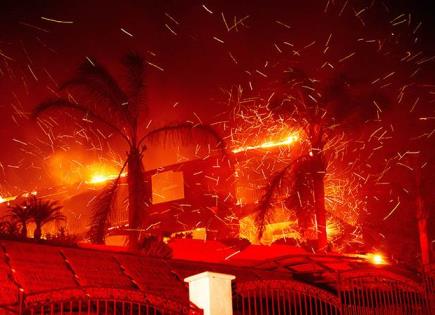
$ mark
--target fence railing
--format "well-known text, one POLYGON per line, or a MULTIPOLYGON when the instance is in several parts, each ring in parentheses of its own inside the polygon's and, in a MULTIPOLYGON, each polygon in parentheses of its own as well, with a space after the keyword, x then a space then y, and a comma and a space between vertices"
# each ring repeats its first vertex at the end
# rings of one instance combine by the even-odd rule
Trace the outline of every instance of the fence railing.
POLYGON ((303 315, 311 314, 330 315, 426 315, 435 314, 431 312, 431 302, 433 312, 433 290, 430 295, 423 284, 393 273, 381 270, 361 270, 357 272, 346 272, 338 274, 335 293, 299 281, 291 280, 272 280, 250 281, 235 284, 233 299, 234 315, 276 315, 280 314, 303 315))
POLYGON ((234 314, 247 315, 268 314, 293 314, 297 315, 308 314, 336 315, 340 314, 340 308, 339 299, 333 294, 319 288, 301 282, 290 280, 265 280, 261 281, 250 281, 237 284, 233 304, 234 314))
POLYGON ((426 293, 423 285, 394 273, 381 270, 361 270, 357 272, 353 271, 339 274, 338 284, 341 307, 343 315, 365 314, 369 315, 373 314, 380 315, 404 315, 408 314, 423 315, 430 314, 429 299, 426 293))
POLYGON ((128 290, 120 290, 109 288, 86 288, 86 290, 69 289, 42 293, 26 296, 21 298, 22 304, 19 308, 18 315, 71 315, 75 314, 86 315, 96 314, 100 315, 131 315, 135 314, 146 315, 176 315, 180 314, 201 315, 202 311, 188 303, 181 303, 164 298, 152 295, 145 295, 141 292, 128 290))
MULTIPOLYGON (((428 274, 421 283, 388 271, 375 269, 377 270, 361 270, 338 273, 334 289, 324 289, 301 281, 291 280, 269 280, 235 281, 233 291, 233 310, 235 315, 306 315, 310 314, 331 315, 406 315, 410 314, 423 315, 435 314, 434 309, 434 278, 428 274)), ((187 303, 176 302, 166 298, 150 295, 144 295, 142 291, 130 290, 117 290, 109 288, 76 288, 28 295, 20 294, 20 304, 14 313, 20 315, 55 315, 80 314, 129 315, 138 314, 142 315, 173 314, 202 314, 201 310, 187 303)))
POLYGON ((431 265, 433 266, 430 266, 425 274, 424 279, 425 292, 428 300, 429 302, 429 307, 431 311, 431 314, 435 314, 435 265, 431 265))

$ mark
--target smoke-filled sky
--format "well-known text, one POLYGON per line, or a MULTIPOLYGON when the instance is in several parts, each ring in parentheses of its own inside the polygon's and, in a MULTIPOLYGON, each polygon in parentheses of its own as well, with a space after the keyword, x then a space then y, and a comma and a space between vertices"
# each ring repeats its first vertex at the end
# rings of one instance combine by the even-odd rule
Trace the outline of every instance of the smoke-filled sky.
MULTIPOLYGON (((45 185, 61 184, 56 177, 57 167, 68 158, 70 163, 92 163, 102 158, 111 159, 125 150, 117 146, 117 139, 111 139, 110 146, 95 126, 80 133, 83 125, 61 115, 53 117, 53 128, 48 136, 28 115, 38 102, 55 95, 57 85, 71 76, 80 62, 87 58, 100 61, 122 79, 122 70, 118 62, 124 53, 132 50, 141 53, 148 62, 148 99, 153 127, 170 122, 189 120, 211 123, 229 120, 228 91, 239 85, 243 88, 245 97, 270 95, 280 81, 280 74, 285 67, 294 66, 301 68, 310 76, 326 80, 338 73, 344 73, 355 82, 369 84, 378 77, 391 85, 385 87, 386 93, 397 100, 400 88, 410 83, 419 85, 426 95, 420 97, 415 111, 428 119, 421 122, 424 126, 408 124, 402 128, 405 135, 411 132, 430 132, 433 120, 434 66, 435 43, 432 32, 435 26, 429 1, 372 1, 324 0, 267 1, 263 0, 227 1, 158 0, 152 1, 0 1, 0 115, 1 119, 0 134, 0 194, 17 193, 21 190, 33 190, 45 185), (416 54, 415 58, 399 67, 400 59, 416 54)), ((383 115, 390 118, 400 115, 395 106, 385 105, 383 115)), ((412 106, 417 97, 411 96, 406 106, 412 106)), ((389 148, 384 156, 391 155, 394 148, 389 148)), ((374 129, 361 132, 371 133, 374 129)))

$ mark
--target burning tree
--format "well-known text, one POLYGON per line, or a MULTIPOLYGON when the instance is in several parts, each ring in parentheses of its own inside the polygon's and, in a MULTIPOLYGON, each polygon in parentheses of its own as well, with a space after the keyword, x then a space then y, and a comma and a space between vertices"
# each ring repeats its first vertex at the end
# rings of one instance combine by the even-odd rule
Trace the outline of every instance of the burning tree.
POLYGON ((90 232, 91 239, 97 242, 103 242, 108 225, 109 217, 113 212, 115 197, 119 187, 124 169, 127 168, 128 202, 129 246, 136 249, 138 245, 139 230, 146 222, 146 208, 150 206, 152 193, 149 179, 145 178, 142 157, 148 145, 158 143, 179 142, 192 143, 194 138, 202 142, 213 141, 223 150, 223 143, 218 135, 210 126, 188 122, 169 125, 151 130, 144 128, 146 119, 149 114, 149 106, 146 100, 146 79, 145 62, 139 54, 129 53, 123 58, 122 63, 127 73, 126 88, 123 88, 104 66, 90 59, 83 62, 75 76, 61 85, 60 91, 70 90, 77 93, 77 101, 71 94, 67 93, 62 97, 48 100, 38 105, 33 112, 34 117, 38 117, 47 111, 65 109, 75 112, 89 122, 103 125, 124 140, 128 147, 125 162, 118 176, 110 182, 97 198, 94 209, 92 226, 90 232))
POLYGON ((367 82, 353 80, 345 74, 340 74, 328 79, 317 80, 309 76, 303 71, 294 67, 290 67, 285 72, 285 81, 279 83, 279 87, 269 99, 271 111, 281 119, 289 120, 289 125, 299 126, 308 145, 308 152, 296 159, 291 160, 288 165, 274 175, 258 205, 258 214, 256 220, 258 227, 259 238, 262 235, 268 214, 278 191, 286 190, 285 204, 288 209, 295 209, 297 216, 301 233, 306 233, 306 238, 316 239, 317 249, 324 251, 327 247, 327 218, 325 206, 325 177, 330 156, 327 152, 335 150, 331 145, 331 139, 355 124, 368 121, 376 111, 366 105, 371 103, 384 107, 389 102, 386 96, 372 89, 367 82), (315 231, 314 237, 306 232, 310 229, 315 231))

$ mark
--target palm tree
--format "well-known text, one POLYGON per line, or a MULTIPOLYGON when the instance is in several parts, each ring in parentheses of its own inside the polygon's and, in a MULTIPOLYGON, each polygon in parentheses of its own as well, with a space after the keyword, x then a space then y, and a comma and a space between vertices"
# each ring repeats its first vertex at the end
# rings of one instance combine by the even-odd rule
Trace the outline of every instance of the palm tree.
POLYGON ((61 213, 62 206, 55 201, 45 200, 40 199, 34 196, 32 196, 26 201, 22 207, 28 209, 32 219, 36 226, 34 233, 34 237, 36 240, 40 240, 42 235, 42 227, 46 224, 55 221, 65 221, 66 217, 61 213))
POLYGON ((30 208, 25 204, 16 204, 14 205, 9 207, 9 214, 8 216, 10 219, 21 227, 20 231, 22 239, 23 238, 27 238, 27 224, 31 222, 33 218, 32 217, 32 213, 30 208))
POLYGON ((310 214, 315 218, 315 228, 317 236, 317 250, 327 250, 327 240, 324 179, 328 162, 325 150, 329 135, 339 127, 348 126, 356 122, 360 123, 371 117, 374 110, 366 104, 386 104, 386 96, 378 94, 361 82, 353 82, 345 75, 341 74, 331 80, 327 80, 323 82, 309 78, 301 69, 291 68, 287 73, 284 91, 281 91, 271 105, 272 111, 291 118, 300 124, 304 131, 310 147, 308 154, 293 162, 276 174, 266 188, 263 197, 259 203, 257 216, 258 232, 258 237, 261 238, 268 213, 272 205, 274 193, 282 184, 284 179, 287 178, 287 187, 291 187, 292 194, 286 198, 286 205, 297 211, 300 229, 306 229, 310 214))
POLYGON ((0 237, 12 238, 16 238, 20 236, 20 232, 23 230, 20 231, 20 227, 18 222, 14 221, 10 221, 6 219, 1 221, 0 222, 0 237))
MULTIPOLYGON (((122 169, 127 168, 128 199, 129 247, 138 248, 139 230, 146 220, 146 209, 151 203, 151 193, 150 181, 145 179, 142 157, 147 146, 157 142, 180 141, 191 143, 194 137, 205 143, 205 139, 215 141, 219 149, 224 148, 220 137, 210 126, 190 123, 180 123, 166 126, 152 130, 145 128, 145 119, 149 113, 145 94, 145 60, 136 53, 128 53, 122 61, 127 74, 126 81, 128 87, 124 89, 104 67, 95 61, 86 60, 81 65, 76 75, 60 87, 61 92, 68 88, 77 92, 78 103, 70 96, 52 99, 38 105, 33 112, 35 118, 49 110, 64 109, 73 111, 87 120, 103 125, 122 138, 128 147, 125 163, 122 169)), ((120 183, 120 176, 108 185, 98 198, 95 206, 90 235, 94 241, 103 242, 106 229, 110 215, 113 211, 115 196, 120 183)))
POLYGON ((306 239, 313 239, 312 230, 314 225, 312 221, 315 211, 315 197, 313 193, 312 162, 312 157, 308 155, 304 155, 291 162, 285 167, 273 175, 262 197, 259 202, 257 209, 256 222, 258 239, 261 239, 270 214, 270 210, 278 195, 284 198, 284 204, 286 208, 295 210, 298 220, 299 233, 306 239))

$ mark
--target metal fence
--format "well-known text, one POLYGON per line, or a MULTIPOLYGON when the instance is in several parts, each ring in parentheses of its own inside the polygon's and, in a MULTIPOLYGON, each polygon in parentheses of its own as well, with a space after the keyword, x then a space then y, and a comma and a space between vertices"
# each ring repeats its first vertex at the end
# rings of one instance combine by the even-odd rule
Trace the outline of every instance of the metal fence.
POLYGON ((182 314, 197 315, 201 315, 203 311, 188 303, 184 304, 156 296, 144 296, 136 291, 120 290, 115 290, 108 288, 94 288, 86 290, 89 292, 85 294, 72 290, 65 290, 49 292, 43 294, 31 295, 21 298, 22 302, 17 313, 25 315, 93 315, 176 315, 182 314))
POLYGON ((55 303, 51 303, 31 306, 25 310, 24 314, 39 315, 49 315, 59 314, 63 315, 72 314, 118 314, 122 315, 135 314, 151 315, 164 314, 179 314, 178 312, 164 311, 151 304, 135 303, 126 301, 112 300, 98 300, 88 299, 87 301, 77 300, 63 301, 55 303))
POLYGON ((261 281, 250 281, 237 284, 233 304, 234 314, 247 315, 265 314, 269 315, 282 314, 293 314, 297 315, 308 314, 335 315, 340 314, 340 308, 339 299, 334 295, 329 292, 301 282, 290 280, 265 280, 261 281))
POLYGON ((336 285, 337 292, 331 292, 296 280, 273 280, 251 281, 237 283, 234 290, 233 303, 234 315, 279 315, 283 314, 300 315, 308 315, 312 314, 329 315, 431 315, 431 301, 433 306, 433 292, 428 294, 427 288, 423 285, 412 280, 393 273, 381 270, 365 270, 365 271, 338 273, 336 285))
MULTIPOLYGON (((385 270, 361 270, 338 273, 334 289, 326 290, 297 280, 272 280, 236 281, 233 289, 233 309, 235 315, 309 315, 313 314, 330 315, 429 315, 433 309, 434 278, 429 276, 421 283, 385 270)), ((8 312, 3 314, 34 315, 64 315, 71 314, 131 315, 136 314, 143 315, 202 314, 201 310, 192 305, 177 302, 161 297, 149 295, 144 296, 142 292, 126 290, 118 290, 103 288, 76 289, 55 291, 34 295, 20 296, 20 304, 16 311, 8 312)))
POLYGON ((435 266, 429 267, 430 269, 425 273, 424 280, 426 295, 428 299, 429 303, 429 307, 431 311, 431 314, 435 314, 435 266))
POLYGON ((409 315, 407 314, 424 315, 430 314, 429 301, 423 285, 394 273, 382 270, 367 270, 355 272, 355 271, 340 274, 338 283, 339 285, 339 295, 341 303, 343 315, 365 314, 370 315, 409 315))

